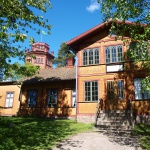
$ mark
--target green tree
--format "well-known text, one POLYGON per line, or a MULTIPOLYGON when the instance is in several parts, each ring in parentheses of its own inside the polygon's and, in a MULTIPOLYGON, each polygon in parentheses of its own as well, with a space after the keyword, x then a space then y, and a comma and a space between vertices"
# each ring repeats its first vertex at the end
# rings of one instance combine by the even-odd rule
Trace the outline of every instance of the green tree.
POLYGON ((46 13, 46 12, 50 7, 51 9, 51 4, 49 0, 1 0, 0 3, 0 68, 4 68, 6 77, 7 76, 13 76, 15 70, 16 73, 21 73, 27 76, 33 75, 36 72, 37 68, 27 64, 21 65, 18 62, 12 63, 11 59, 13 58, 17 58, 21 60, 24 60, 25 52, 25 48, 22 48, 21 43, 25 42, 25 40, 29 40, 29 42, 31 46, 34 42, 34 38, 33 37, 29 37, 28 34, 29 30, 33 30, 35 33, 40 34, 40 30, 39 28, 41 27, 47 31, 49 35, 50 33, 51 26, 48 24, 48 20, 42 16, 41 16, 36 12, 38 11, 42 13, 46 13))
POLYGON ((106 21, 111 18, 113 19, 113 23, 111 27, 111 33, 116 32, 118 36, 115 38, 117 39, 121 37, 125 44, 129 44, 129 42, 136 42, 136 44, 134 44, 134 48, 132 45, 129 49, 127 55, 130 58, 135 60, 135 63, 142 62, 141 68, 142 67, 147 69, 147 76, 143 81, 143 85, 145 89, 150 91, 150 75, 149 77, 150 71, 150 55, 148 55, 147 51, 150 45, 150 1, 148 0, 96 0, 100 3, 101 7, 101 13, 102 11, 104 21, 106 21), (128 21, 133 22, 127 25, 123 24, 117 24, 116 22, 119 18, 123 22, 128 21), (127 36, 126 32, 131 37, 131 41, 125 40, 124 36, 127 36), (137 57, 137 53, 141 52, 141 57, 137 57))
POLYGON ((58 52, 58 57, 56 57, 53 61, 53 65, 54 63, 57 67, 61 67, 66 66, 66 62, 67 58, 75 57, 75 54, 72 52, 71 52, 69 48, 66 44, 66 43, 63 42, 60 46, 60 48, 58 52))

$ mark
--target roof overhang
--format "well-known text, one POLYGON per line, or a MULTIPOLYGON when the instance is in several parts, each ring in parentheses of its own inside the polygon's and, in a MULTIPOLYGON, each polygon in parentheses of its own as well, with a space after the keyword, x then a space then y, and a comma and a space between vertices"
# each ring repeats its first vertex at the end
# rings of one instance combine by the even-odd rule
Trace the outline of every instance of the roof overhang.
POLYGON ((115 20, 111 19, 98 25, 92 28, 76 37, 65 43, 71 48, 71 49, 75 51, 79 51, 79 44, 81 43, 87 39, 95 35, 101 31, 105 29, 109 29, 111 27, 112 23, 126 25, 137 25, 136 23, 128 21, 124 21, 117 19, 119 20, 115 20))

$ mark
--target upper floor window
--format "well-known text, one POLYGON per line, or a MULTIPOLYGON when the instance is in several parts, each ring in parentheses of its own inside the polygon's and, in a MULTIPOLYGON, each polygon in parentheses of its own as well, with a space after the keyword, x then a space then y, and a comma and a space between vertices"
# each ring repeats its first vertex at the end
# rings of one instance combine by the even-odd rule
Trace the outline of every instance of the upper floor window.
POLYGON ((109 63, 122 62, 123 58, 123 54, 122 45, 117 45, 115 46, 109 46, 105 48, 106 63, 109 63))
POLYGON ((85 101, 97 101, 98 99, 98 82, 96 81, 90 81, 92 82, 88 81, 90 82, 85 82, 85 101))
POLYGON ((137 99, 150 99, 150 93, 147 91, 143 91, 142 88, 142 79, 140 78, 135 78, 134 81, 134 85, 135 99, 139 100, 137 99))
POLYGON ((29 90, 28 93, 28 106, 31 107, 35 107, 37 102, 37 90, 29 90))
POLYGON ((6 98, 5 107, 12 107, 13 106, 14 92, 7 92, 6 94, 6 98))
POLYGON ((99 64, 99 49, 97 48, 93 49, 91 49, 85 50, 83 52, 83 65, 88 65, 99 64))
POLYGON ((148 47, 146 41, 145 43, 133 42, 132 42, 129 47, 129 52, 128 53, 130 58, 133 60, 137 59, 144 60, 148 58, 148 47))
POLYGON ((57 103, 57 89, 49 89, 47 95, 47 106, 54 107, 56 107, 57 103))
POLYGON ((114 82, 116 81, 107 81, 107 96, 108 100, 112 100, 113 99, 117 96, 117 99, 123 99, 124 97, 124 81, 122 80, 117 80, 119 81, 114 82), (116 96, 115 94, 116 92, 116 96))
POLYGON ((36 63, 43 63, 43 58, 37 58, 33 61, 36 63))

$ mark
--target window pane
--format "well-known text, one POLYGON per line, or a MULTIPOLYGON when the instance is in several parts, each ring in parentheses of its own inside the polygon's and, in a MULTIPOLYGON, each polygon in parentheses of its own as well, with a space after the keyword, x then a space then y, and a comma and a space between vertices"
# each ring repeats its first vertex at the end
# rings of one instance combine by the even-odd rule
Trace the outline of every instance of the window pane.
POLYGON ((107 81, 107 96, 108 100, 110 100, 114 99, 114 81, 107 81))
POLYGON ((122 99, 124 96, 124 81, 122 80, 120 81, 118 81, 117 84, 118 98, 118 99, 122 99))
POLYGON ((149 91, 145 91, 143 94, 143 98, 146 99, 150 99, 150 95, 149 91))
POLYGON ((123 56, 122 48, 121 44, 119 47, 118 45, 118 62, 120 62, 124 59, 121 58, 123 58, 122 54, 123 56))
POLYGON ((83 54, 83 65, 87 65, 87 51, 84 51, 83 54))
POLYGON ((141 84, 141 79, 134 79, 134 85, 135 95, 135 99, 142 99, 142 95, 141 84))
POLYGON ((95 64, 99 64, 99 50, 97 49, 95 49, 95 64))
POLYGON ((116 62, 116 47, 112 47, 112 62, 116 62))
POLYGON ((106 63, 110 63, 110 48, 108 47, 106 47, 106 63))
POLYGON ((90 50, 89 53, 89 64, 93 64, 93 50, 90 50))

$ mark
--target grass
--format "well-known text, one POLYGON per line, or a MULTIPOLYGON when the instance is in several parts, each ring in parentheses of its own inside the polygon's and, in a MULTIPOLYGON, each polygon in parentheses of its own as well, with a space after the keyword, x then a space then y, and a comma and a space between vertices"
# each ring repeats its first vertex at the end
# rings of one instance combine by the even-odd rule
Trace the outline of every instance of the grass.
POLYGON ((69 136, 80 132, 91 131, 93 126, 90 124, 76 123, 75 121, 71 120, 53 120, 41 118, 34 118, 4 117, 0 117, 0 149, 5 150, 13 150, 11 149, 18 150, 16 149, 23 150, 29 149, 32 150, 47 150, 53 147, 57 142, 66 138, 69 136))
POLYGON ((137 124, 136 126, 135 124, 134 133, 134 134, 139 135, 141 137, 140 142, 141 142, 141 146, 143 149, 150 150, 150 125, 141 124, 137 124))

